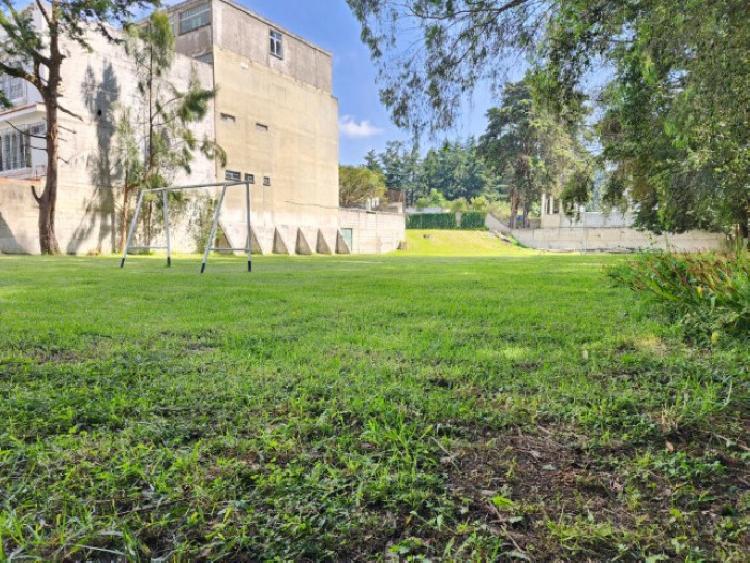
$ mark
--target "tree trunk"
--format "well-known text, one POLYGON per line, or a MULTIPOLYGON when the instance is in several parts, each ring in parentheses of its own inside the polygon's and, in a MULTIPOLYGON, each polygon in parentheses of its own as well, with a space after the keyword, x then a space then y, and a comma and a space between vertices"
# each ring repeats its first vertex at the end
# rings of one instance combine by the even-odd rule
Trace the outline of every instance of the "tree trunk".
POLYGON ((519 203, 519 199, 517 191, 514 189, 511 193, 511 208, 510 212, 511 214, 509 222, 509 227, 512 229, 516 228, 516 220, 518 211, 519 203))
POLYGON ((120 248, 120 252, 124 253, 128 228, 128 215, 130 192, 131 191, 127 183, 127 178, 123 191, 123 200, 119 232, 120 242, 119 246, 120 248))
POLYGON ((57 196, 58 174, 59 125, 58 120, 59 104, 58 100, 61 77, 61 68, 64 57, 59 50, 59 35, 56 6, 59 0, 53 0, 50 12, 49 39, 49 53, 48 74, 45 85, 39 73, 39 65, 35 69, 35 74, 38 81, 38 88, 44 100, 46 112, 47 126, 46 144, 47 156, 47 164, 45 189, 41 196, 36 198, 39 205, 39 217, 38 221, 40 248, 42 254, 52 255, 60 252, 55 233, 55 212, 57 196))
POLYGON ((39 207, 39 217, 38 221, 40 248, 42 254, 53 255, 60 252, 55 233, 55 210, 57 195, 58 173, 58 107, 56 93, 46 100, 47 132, 47 164, 45 189, 38 201, 39 207))
POLYGON ((523 207, 523 220, 522 218, 523 224, 523 228, 527 228, 529 227, 529 223, 528 218, 530 211, 530 203, 528 202, 524 202, 523 207))

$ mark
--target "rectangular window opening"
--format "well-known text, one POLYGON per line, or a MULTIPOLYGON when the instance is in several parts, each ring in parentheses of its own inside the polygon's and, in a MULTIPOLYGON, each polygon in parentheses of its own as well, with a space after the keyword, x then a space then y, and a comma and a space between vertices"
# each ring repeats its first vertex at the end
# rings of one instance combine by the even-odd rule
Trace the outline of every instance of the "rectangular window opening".
POLYGON ((225 172, 225 179, 228 181, 233 181, 231 182, 237 181, 237 182, 241 181, 242 177, 241 173, 239 171, 227 170, 225 172))
POLYGON ((270 176, 264 176, 263 179, 263 186, 267 186, 268 187, 272 185, 270 176))
POLYGON ((278 31, 272 29, 270 32, 270 51, 272 55, 280 59, 283 59, 283 38, 282 34, 278 31))
POLYGON ((0 76, 0 88, 8 99, 11 101, 24 97, 24 80, 15 77, 7 76, 0 76))
POLYGON ((34 139, 34 143, 32 146, 32 135, 43 137, 46 133, 46 124, 42 123, 29 126, 22 126, 17 130, 11 130, 0 134, 0 172, 4 171, 19 170, 32 167, 32 152, 35 148, 39 148, 44 141, 43 139, 34 139))
POLYGON ((245 176, 245 182, 249 183, 250 184, 255 184, 255 176, 254 174, 246 173, 245 176))
POLYGON ((207 3, 186 10, 179 13, 179 33, 180 35, 188 33, 211 23, 211 5, 207 3))
POLYGON ((232 123, 236 122, 236 116, 226 113, 222 113, 220 114, 222 122, 223 121, 232 122, 232 123))

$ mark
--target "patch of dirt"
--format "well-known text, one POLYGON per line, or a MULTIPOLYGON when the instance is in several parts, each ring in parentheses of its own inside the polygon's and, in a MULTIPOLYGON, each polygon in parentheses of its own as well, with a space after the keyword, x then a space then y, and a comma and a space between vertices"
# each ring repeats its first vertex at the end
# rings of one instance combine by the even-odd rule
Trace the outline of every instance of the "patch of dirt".
MULTIPOLYGON (((693 483, 707 494, 707 500, 697 507, 681 505, 693 501, 689 495, 675 495, 674 486, 665 476, 651 472, 640 482, 631 474, 635 459, 640 452, 628 448, 588 449, 585 436, 571 428, 537 426, 533 432, 515 429, 501 435, 485 435, 441 458, 449 492, 467 508, 466 522, 483 522, 492 533, 507 540, 507 548, 519 556, 535 560, 605 560, 618 556, 618 544, 632 544, 632 548, 679 556, 670 542, 673 536, 685 532, 691 545, 696 545, 712 556, 722 553, 717 539, 722 533, 722 516, 738 511, 738 498, 750 496, 750 468, 732 456, 720 455, 705 442, 678 443, 677 448, 689 448, 691 455, 715 454, 725 468, 720 478, 693 483), (558 523, 565 525, 576 522, 578 536, 569 538, 551 530, 558 523), (635 488, 641 492, 636 505, 629 507, 627 491, 635 488), (675 522, 675 506, 684 512, 683 521, 675 522), (509 507, 502 504, 506 499, 512 503, 509 507), (501 502, 493 501, 499 494, 501 502)), ((746 531, 731 541, 736 551, 738 546, 750 546, 750 533, 746 531)), ((665 449, 671 452, 675 445, 667 443, 665 449)), ((634 551, 628 548, 629 557, 634 557, 634 551)), ((684 482, 677 486, 691 486, 684 482)))
MULTIPOLYGON (((545 523, 550 520, 558 520, 564 516, 596 515, 607 514, 607 521, 618 527, 626 528, 634 524, 634 519, 623 510, 618 495, 625 486, 609 468, 595 464, 585 455, 583 438, 573 433, 539 427, 539 434, 533 435, 518 430, 496 437, 486 437, 484 442, 472 444, 441 460, 447 469, 448 490, 456 497, 468 500, 469 516, 473 519, 485 522, 489 528, 508 538, 511 548, 532 558, 554 559, 563 556, 560 546, 550 539, 545 523), (502 510, 492 501, 498 493, 514 502, 513 510, 502 510)), ((602 556, 611 556, 615 553, 601 553, 602 556)))

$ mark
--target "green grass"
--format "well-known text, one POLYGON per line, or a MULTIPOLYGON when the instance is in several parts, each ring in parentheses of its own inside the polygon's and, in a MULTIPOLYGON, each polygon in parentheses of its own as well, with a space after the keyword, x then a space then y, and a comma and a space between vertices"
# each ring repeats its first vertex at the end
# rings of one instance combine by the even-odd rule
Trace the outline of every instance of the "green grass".
POLYGON ((411 256, 435 256, 472 257, 531 256, 539 253, 536 251, 503 241, 488 231, 468 230, 406 230, 407 240, 407 250, 398 251, 398 255, 411 256))
POLYGON ((238 258, 215 258, 201 278, 195 258, 178 260, 171 271, 155 258, 134 258, 122 272, 115 258, 0 258, 0 559, 149 560, 385 559, 391 556, 458 560, 645 559, 746 561, 750 512, 748 350, 731 348, 691 350, 629 291, 610 287, 602 267, 619 259, 605 256, 525 256, 498 258, 417 258, 398 257, 260 258, 249 276, 238 258))

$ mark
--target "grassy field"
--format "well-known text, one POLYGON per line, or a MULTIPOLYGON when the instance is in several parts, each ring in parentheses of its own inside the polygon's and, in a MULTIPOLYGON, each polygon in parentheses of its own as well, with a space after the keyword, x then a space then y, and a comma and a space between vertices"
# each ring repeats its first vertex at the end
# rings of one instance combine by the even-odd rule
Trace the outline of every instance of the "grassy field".
POLYGON ((399 255, 412 256, 451 256, 468 257, 491 256, 532 256, 539 252, 516 245, 504 242, 488 231, 466 230, 415 230, 406 230, 407 236, 407 250, 397 252, 399 255))
POLYGON ((160 260, 137 257, 122 272, 113 258, 0 258, 0 559, 137 560, 384 559, 391 556, 442 559, 652 559, 746 561, 750 547, 749 352, 741 349, 691 350, 636 295, 609 286, 602 269, 619 258, 603 256, 523 256, 499 258, 394 257, 259 258, 253 275, 244 274, 241 258, 216 258, 203 278, 194 257, 167 271, 160 260))

